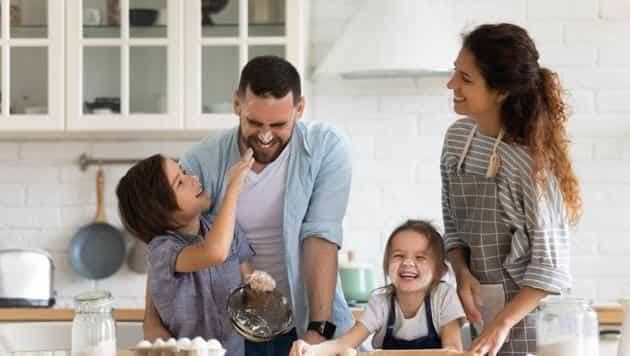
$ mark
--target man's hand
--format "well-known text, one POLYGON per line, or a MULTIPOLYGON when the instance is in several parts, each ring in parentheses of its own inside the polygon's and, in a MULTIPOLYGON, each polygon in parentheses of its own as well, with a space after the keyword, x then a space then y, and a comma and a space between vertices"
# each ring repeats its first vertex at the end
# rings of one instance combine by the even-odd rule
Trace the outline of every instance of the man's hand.
POLYGON ((313 330, 307 330, 302 339, 307 343, 311 345, 313 345, 321 343, 327 340, 322 335, 317 332, 313 330))
POLYGON ((245 282, 250 285, 250 288, 255 291, 265 292, 269 292, 273 291, 276 287, 276 282, 271 275, 266 272, 259 270, 255 270, 250 274, 245 277, 245 282))

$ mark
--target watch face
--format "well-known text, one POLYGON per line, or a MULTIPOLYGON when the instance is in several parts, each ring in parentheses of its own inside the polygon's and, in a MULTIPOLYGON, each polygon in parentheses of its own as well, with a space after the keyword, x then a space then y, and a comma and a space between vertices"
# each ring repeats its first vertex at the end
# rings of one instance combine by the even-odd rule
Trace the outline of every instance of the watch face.
POLYGON ((319 326, 319 330, 320 334, 322 334, 324 337, 326 334, 326 327, 325 323, 321 323, 319 326))
POLYGON ((310 322, 308 328, 309 330, 313 330, 316 331, 321 335, 327 339, 331 339, 334 335, 334 334, 336 327, 334 324, 327 321, 318 322, 320 321, 316 322, 310 322))

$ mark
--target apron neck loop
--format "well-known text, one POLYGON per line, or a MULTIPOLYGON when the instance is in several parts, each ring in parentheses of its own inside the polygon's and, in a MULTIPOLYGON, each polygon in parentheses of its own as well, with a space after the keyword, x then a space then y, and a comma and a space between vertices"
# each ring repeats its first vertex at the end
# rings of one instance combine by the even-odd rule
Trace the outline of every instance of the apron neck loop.
POLYGON ((458 173, 461 172, 461 168, 467 154, 470 148, 473 139, 477 130, 477 125, 475 125, 469 134, 465 145, 458 163, 457 168, 458 173))
POLYGON ((497 151, 498 146, 504 136, 504 132, 503 128, 501 128, 497 137, 495 140, 490 158, 488 164, 488 168, 486 174, 486 178, 491 178, 495 177, 498 172, 501 164, 501 159, 497 151))
MULTIPOLYGON (((500 167, 501 163, 501 159, 497 151, 498 146, 505 134, 504 128, 501 128, 495 140, 490 158, 488 164, 488 166, 486 174, 486 178, 491 178, 496 176, 500 167)), ((469 134, 465 145, 458 163, 457 168, 458 173, 461 172, 462 165, 469 150, 473 140, 478 128, 476 124, 469 134)))

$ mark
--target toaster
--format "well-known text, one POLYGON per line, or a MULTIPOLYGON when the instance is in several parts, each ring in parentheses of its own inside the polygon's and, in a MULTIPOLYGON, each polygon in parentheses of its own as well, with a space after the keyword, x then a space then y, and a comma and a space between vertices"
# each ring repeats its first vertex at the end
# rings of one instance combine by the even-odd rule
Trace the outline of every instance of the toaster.
POLYGON ((0 252, 0 307, 50 307, 54 305, 56 295, 53 284, 54 268, 53 260, 47 252, 36 249, 2 249, 0 252))

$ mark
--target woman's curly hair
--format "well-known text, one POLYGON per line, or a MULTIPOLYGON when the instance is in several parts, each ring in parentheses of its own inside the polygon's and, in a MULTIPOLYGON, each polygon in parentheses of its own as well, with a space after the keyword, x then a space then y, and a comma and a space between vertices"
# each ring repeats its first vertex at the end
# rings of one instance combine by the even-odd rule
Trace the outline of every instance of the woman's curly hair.
POLYGON ((566 131, 567 115, 567 107, 562 97, 563 91, 556 73, 538 65, 539 55, 534 43, 525 29, 512 24, 502 23, 500 24, 484 24, 463 36, 463 47, 472 53, 488 87, 508 94, 501 106, 500 113, 507 140, 527 146, 532 160, 532 177, 539 187, 546 187, 549 172, 555 177, 559 185, 570 224, 575 225, 582 214, 582 201, 578 181, 569 158, 569 139, 566 131))

